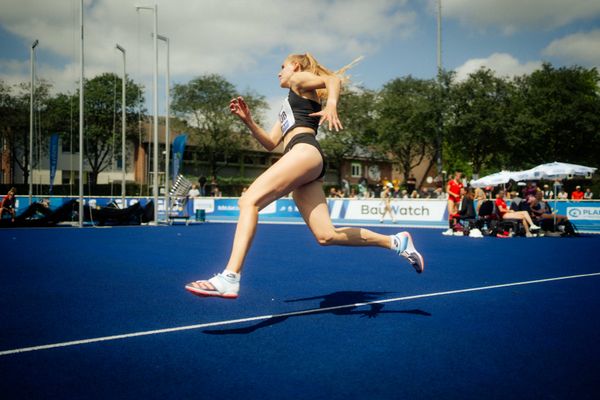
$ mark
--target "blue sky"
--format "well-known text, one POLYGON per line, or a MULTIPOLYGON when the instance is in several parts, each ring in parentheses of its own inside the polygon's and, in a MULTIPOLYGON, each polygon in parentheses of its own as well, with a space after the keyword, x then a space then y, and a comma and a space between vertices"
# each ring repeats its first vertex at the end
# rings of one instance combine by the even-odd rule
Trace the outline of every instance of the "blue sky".
MULTIPOLYGON (((241 90, 250 89, 265 96, 274 110, 285 94, 278 86, 276 76, 281 62, 288 53, 310 51, 326 66, 335 69, 363 54, 364 60, 350 71, 353 81, 375 90, 394 78, 409 75, 421 78, 434 78, 436 70, 436 0, 259 0, 255 1, 231 0, 158 0, 159 33, 171 39, 171 79, 173 83, 184 83, 196 76, 206 73, 220 73, 241 90)), ((557 66, 579 65, 590 68, 600 66, 600 0, 441 0, 443 20, 442 52, 444 68, 454 70, 461 79, 482 66, 493 69, 499 76, 514 76, 532 72, 546 60, 557 66)), ((10 84, 29 81, 29 48, 33 40, 40 39, 36 61, 37 75, 52 82, 56 91, 74 91, 78 77, 78 20, 79 0, 44 1, 40 0, 0 0, 0 79, 10 84)), ((135 5, 153 5, 155 2, 120 0, 85 0, 86 33, 86 78, 104 72, 121 72, 121 58, 114 48, 117 42, 128 51, 128 72, 132 78, 146 86, 147 104, 151 109, 152 55, 152 13, 146 10, 136 14, 135 5)), ((164 113, 164 47, 161 43, 159 59, 159 109, 164 113)), ((269 120, 274 118, 273 110, 267 116, 269 120)))

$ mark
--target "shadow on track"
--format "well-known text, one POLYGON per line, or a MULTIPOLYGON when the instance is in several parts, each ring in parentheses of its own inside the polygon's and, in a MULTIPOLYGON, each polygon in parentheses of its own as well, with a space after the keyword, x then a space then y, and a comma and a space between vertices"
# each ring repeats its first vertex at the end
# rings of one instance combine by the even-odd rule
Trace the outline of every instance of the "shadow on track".
MULTIPOLYGON (((318 307, 324 311, 318 311, 308 314, 274 316, 266 320, 250 326, 241 328, 217 330, 206 330, 202 333, 217 335, 238 334, 248 334, 260 329, 274 325, 283 322, 289 318, 322 313, 323 314, 331 314, 339 316, 356 315, 361 317, 374 318, 382 314, 411 314, 425 316, 432 316, 428 312, 417 309, 399 310, 383 310, 385 305, 376 303, 367 305, 369 308, 365 310, 359 310, 358 303, 366 303, 375 301, 390 293, 388 292, 339 291, 326 295, 298 299, 286 300, 287 303, 299 302, 322 299, 318 307), (342 307, 331 310, 332 307, 342 307)), ((314 309, 296 311, 298 312, 309 311, 314 309)))

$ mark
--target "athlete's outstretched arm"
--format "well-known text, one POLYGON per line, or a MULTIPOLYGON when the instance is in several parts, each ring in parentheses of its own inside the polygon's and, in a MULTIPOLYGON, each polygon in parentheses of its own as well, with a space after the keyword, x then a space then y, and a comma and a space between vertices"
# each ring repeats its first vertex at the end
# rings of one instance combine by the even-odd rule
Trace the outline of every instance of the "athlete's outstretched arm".
POLYGON ((278 120, 274 125, 270 133, 268 133, 253 120, 249 107, 245 102, 242 97, 238 97, 230 101, 230 110, 233 114, 238 116, 249 129, 254 137, 269 151, 271 151, 281 142, 282 138, 281 124, 278 120))

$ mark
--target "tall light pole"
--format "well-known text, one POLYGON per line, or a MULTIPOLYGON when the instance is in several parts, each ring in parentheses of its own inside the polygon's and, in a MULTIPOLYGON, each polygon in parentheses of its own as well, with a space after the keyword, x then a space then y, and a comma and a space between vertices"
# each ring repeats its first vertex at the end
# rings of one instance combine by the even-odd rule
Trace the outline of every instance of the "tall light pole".
POLYGON ((154 180, 153 191, 154 213, 154 224, 158 224, 158 97, 157 93, 158 79, 158 60, 157 27, 158 23, 157 6, 155 3, 154 7, 135 6, 137 11, 141 9, 148 10, 152 10, 154 14, 153 36, 154 54, 153 88, 153 109, 154 113, 153 132, 153 139, 154 143, 153 154, 153 162, 154 180))
POLYGON ((33 119, 34 97, 34 63, 35 49, 39 42, 37 39, 31 44, 30 55, 30 70, 31 74, 30 93, 30 119, 29 142, 29 204, 31 205, 32 201, 33 183, 33 119))
POLYGON ((79 227, 83 227, 83 209, 84 211, 83 202, 83 158, 84 148, 83 133, 84 119, 83 115, 84 109, 84 7, 83 0, 81 0, 80 3, 80 68, 79 91, 79 202, 79 227))
MULTIPOLYGON (((442 100, 442 58, 441 43, 442 37, 441 33, 442 27, 442 15, 441 0, 437 0, 438 5, 437 20, 437 75, 440 94, 439 98, 440 104, 438 119, 437 149, 436 153, 437 171, 439 177, 442 173, 442 150, 443 142, 442 138, 443 124, 443 116, 441 106, 443 105, 442 100)), ((445 184, 443 177, 442 178, 442 185, 445 184)))
POLYGON ((170 208, 169 172, 170 152, 170 43, 168 38, 162 35, 157 35, 157 38, 165 42, 167 47, 166 60, 166 89, 165 87, 166 95, 166 103, 165 138, 165 205, 168 221, 168 215, 170 208))
POLYGON ((125 192, 126 190, 126 146, 125 142, 126 122, 126 55, 126 50, 118 44, 116 44, 116 49, 122 53, 123 59, 123 67, 122 90, 122 144, 121 148, 122 160, 122 171, 121 188, 122 208, 126 208, 125 192))

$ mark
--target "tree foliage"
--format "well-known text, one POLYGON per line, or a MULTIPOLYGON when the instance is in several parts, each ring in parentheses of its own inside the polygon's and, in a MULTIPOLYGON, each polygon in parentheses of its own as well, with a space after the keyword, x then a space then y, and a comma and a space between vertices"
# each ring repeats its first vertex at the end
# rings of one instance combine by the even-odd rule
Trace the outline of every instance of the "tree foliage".
MULTIPOLYGON (((200 153, 200 158, 208 162, 211 176, 216 176, 221 166, 216 161, 220 159, 228 160, 238 155, 248 148, 250 138, 242 125, 236 117, 231 114, 228 107, 231 99, 239 95, 234 85, 219 75, 212 74, 196 77, 187 83, 175 85, 173 92, 172 109, 182 122, 184 128, 188 131, 200 153)), ((262 96, 251 93, 247 93, 242 95, 252 111, 255 120, 260 121, 263 111, 268 105, 262 96)))
POLYGON ((366 147, 367 143, 366 137, 373 131, 373 106, 375 95, 372 91, 362 88, 345 91, 338 105, 338 110, 344 129, 338 132, 327 130, 323 125, 321 128, 322 132, 322 136, 319 140, 328 162, 330 166, 338 170, 338 183, 341 183, 342 177, 342 163, 347 159, 351 157, 361 156, 360 149, 366 147))
POLYGON ((432 157, 435 152, 436 128, 437 117, 435 103, 437 87, 433 80, 420 80, 409 76, 404 78, 392 80, 386 84, 380 92, 375 105, 375 123, 376 130, 373 143, 379 146, 381 150, 391 155, 394 161, 398 163, 401 172, 406 180, 411 170, 427 158, 432 157))

